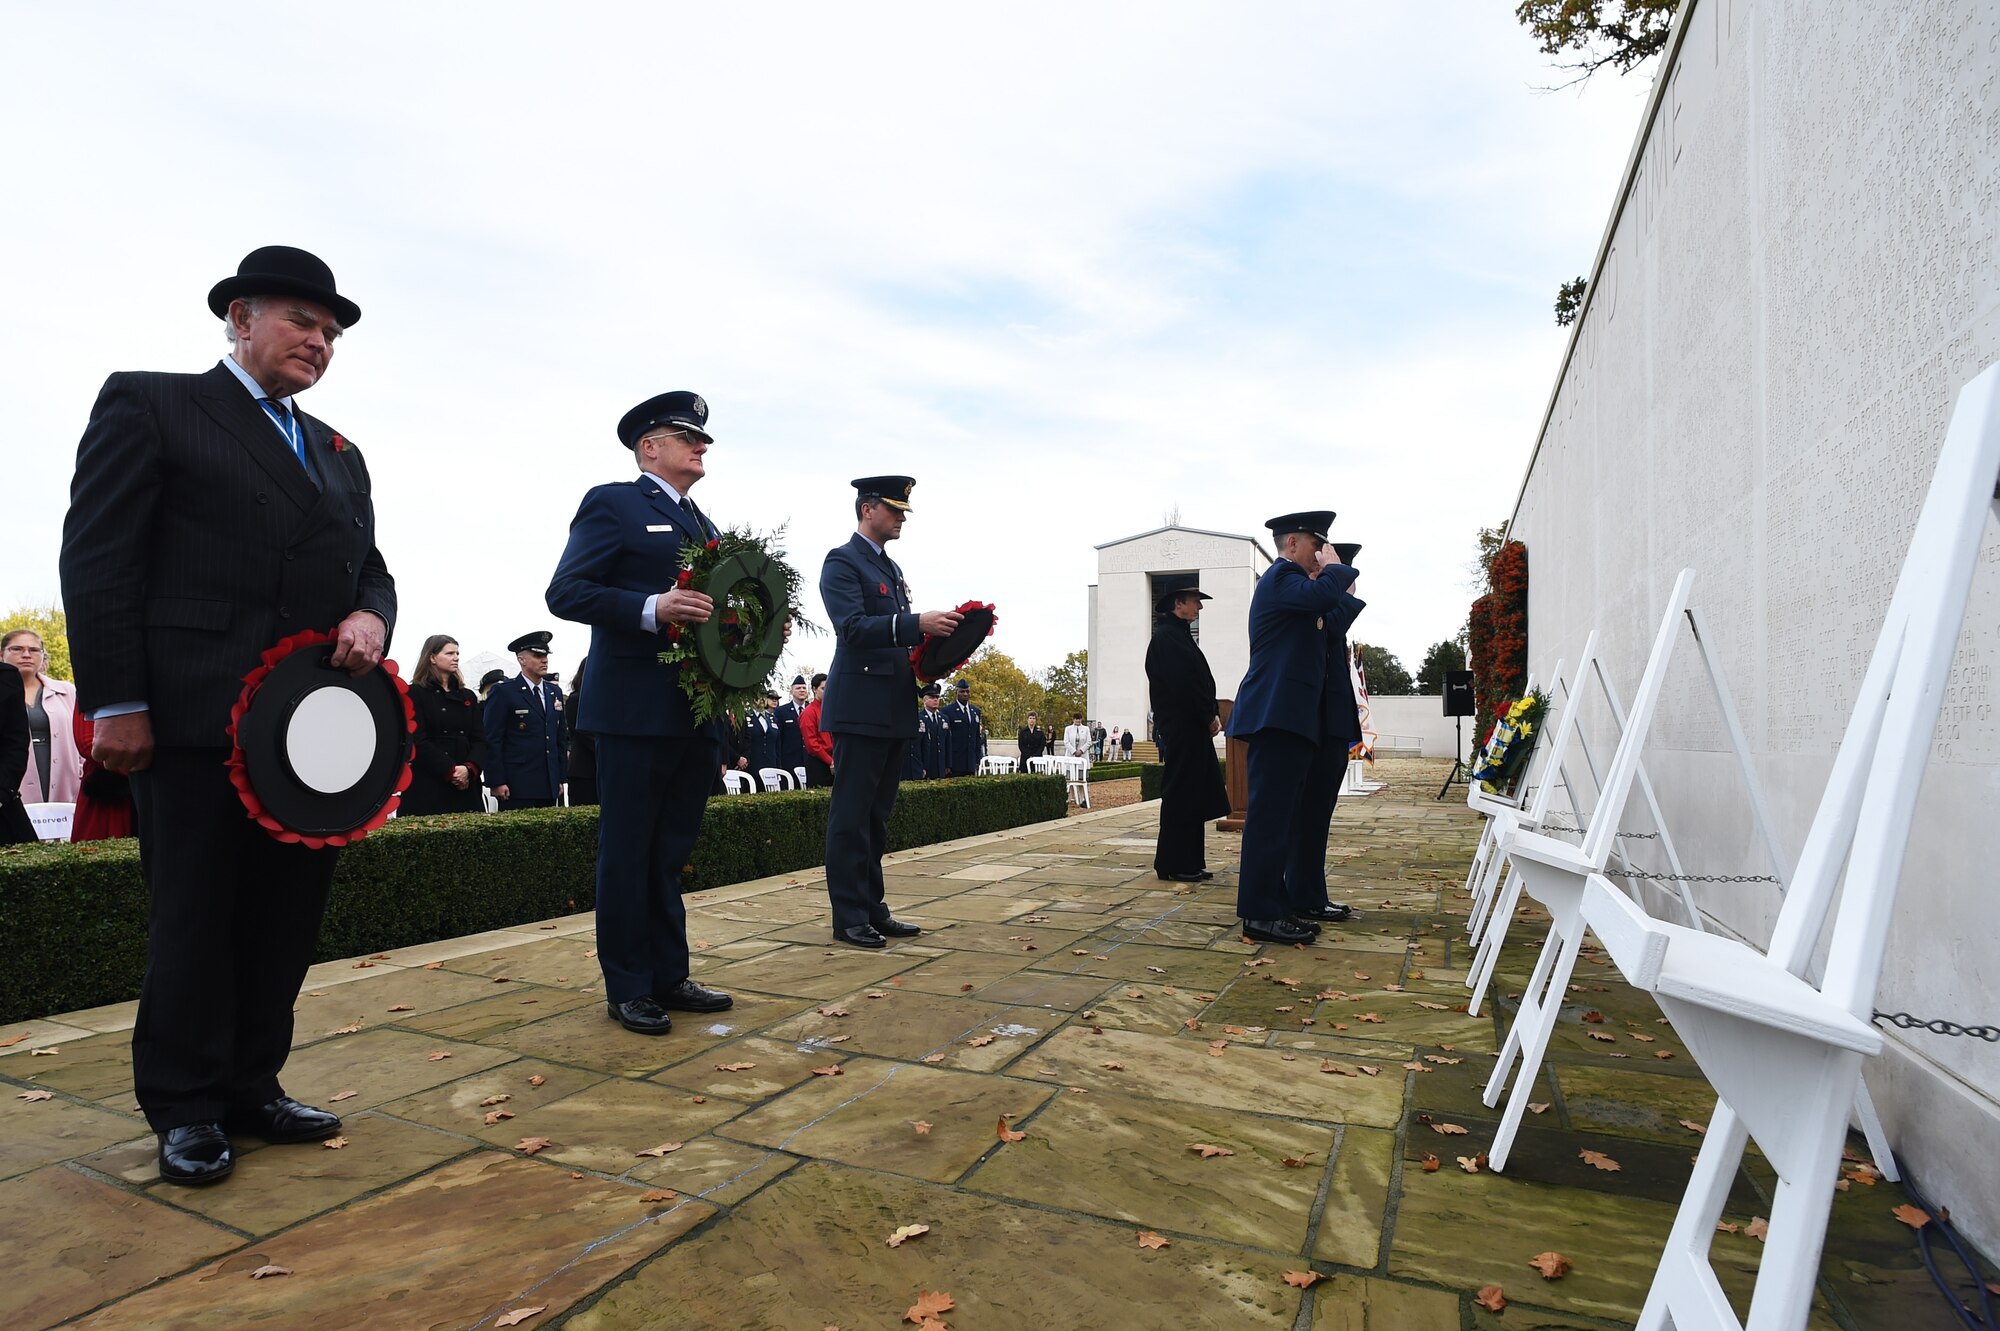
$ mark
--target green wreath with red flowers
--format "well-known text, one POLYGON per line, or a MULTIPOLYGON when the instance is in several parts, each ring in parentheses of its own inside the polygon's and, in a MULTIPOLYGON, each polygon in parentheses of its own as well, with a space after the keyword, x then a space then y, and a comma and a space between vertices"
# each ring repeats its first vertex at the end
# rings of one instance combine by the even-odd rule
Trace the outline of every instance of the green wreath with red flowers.
POLYGON ((697 590, 709 596, 716 607, 708 620, 699 624, 668 623, 664 628, 668 646, 656 659, 675 667, 679 686, 689 700, 696 723, 706 723, 727 712, 742 717, 757 705, 792 625, 815 628, 804 616, 800 602, 802 576, 784 560, 785 550, 778 544, 784 529, 763 537, 745 528, 729 528, 705 543, 683 541, 675 588, 697 590))

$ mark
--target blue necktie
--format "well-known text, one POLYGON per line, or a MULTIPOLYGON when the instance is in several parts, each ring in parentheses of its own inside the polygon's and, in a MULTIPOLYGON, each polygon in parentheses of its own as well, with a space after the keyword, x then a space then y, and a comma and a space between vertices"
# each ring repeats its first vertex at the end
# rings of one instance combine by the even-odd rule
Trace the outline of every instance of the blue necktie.
POLYGON ((267 414, 283 435, 301 466, 317 486, 317 478, 305 452, 302 431, 289 409, 282 402, 269 398, 263 398, 258 400, 267 414))

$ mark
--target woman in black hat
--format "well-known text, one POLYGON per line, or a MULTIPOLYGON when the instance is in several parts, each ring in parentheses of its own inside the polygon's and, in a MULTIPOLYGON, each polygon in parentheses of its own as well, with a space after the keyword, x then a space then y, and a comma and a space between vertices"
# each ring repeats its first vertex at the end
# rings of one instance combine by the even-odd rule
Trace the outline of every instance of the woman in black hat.
POLYGON ((459 672, 459 643, 446 634, 427 638, 409 690, 416 720, 415 747, 410 788, 404 793, 398 813, 412 815, 484 811, 479 775, 486 761, 487 744, 478 700, 459 672))
POLYGON ((1204 825, 1229 814, 1230 805, 1211 741, 1220 728, 1216 687, 1208 664, 1193 636, 1192 626, 1207 595, 1192 587, 1164 594, 1156 605, 1159 617, 1144 661, 1164 768, 1159 831, 1156 844, 1155 871, 1160 879, 1194 882, 1213 877, 1205 868, 1204 825))

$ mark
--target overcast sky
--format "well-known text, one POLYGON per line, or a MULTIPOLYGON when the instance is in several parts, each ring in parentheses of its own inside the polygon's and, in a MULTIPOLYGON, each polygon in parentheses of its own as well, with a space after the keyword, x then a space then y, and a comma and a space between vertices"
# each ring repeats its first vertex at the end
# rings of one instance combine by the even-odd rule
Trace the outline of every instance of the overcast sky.
MULTIPOLYGON (((396 646, 408 664, 426 633, 449 631, 476 653, 536 627, 555 629, 555 668, 570 669, 588 630, 552 619, 542 597, 582 491, 633 474, 614 422, 641 398, 682 387, 707 397, 716 444, 694 498, 720 523, 789 529, 790 553, 814 585, 823 553, 852 530, 850 478, 883 471, 913 474, 915 510, 895 553, 923 609, 989 599, 1001 610, 996 645, 1036 669, 1085 644, 1095 545, 1156 527, 1172 507, 1189 526, 1248 533, 1293 508, 1336 508, 1336 538, 1364 542, 1364 637, 1417 662, 1463 622, 1475 529, 1506 518, 1566 340, 1550 316, 1556 285, 1588 269, 1647 90, 1645 74, 1549 95, 1556 73, 1498 0, 1407 6, 1271 3, 438 6, 33 5, 9 0, 0 68, 0 234, 6 242, 0 351, 10 497, 0 607, 58 599, 57 551, 75 445, 102 377, 116 369, 202 370, 225 350, 204 294, 254 246, 293 243, 321 254, 365 316, 302 405, 359 444, 373 472, 380 541, 402 595, 396 646)), ((828 640, 799 639, 799 655, 824 664, 828 640)))

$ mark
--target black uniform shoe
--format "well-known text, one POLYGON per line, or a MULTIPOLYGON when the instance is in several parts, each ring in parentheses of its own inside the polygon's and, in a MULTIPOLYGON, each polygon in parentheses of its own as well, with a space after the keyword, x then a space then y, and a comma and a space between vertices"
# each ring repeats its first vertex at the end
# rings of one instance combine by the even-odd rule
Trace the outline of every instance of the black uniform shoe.
POLYGON ((608 1014, 627 1030, 644 1035, 663 1035, 671 1031, 672 1021, 666 1011, 651 996, 643 996, 621 1003, 607 1003, 608 1014))
POLYGON ((1325 922, 1342 922, 1353 918, 1355 912, 1350 906, 1340 903, 1331 903, 1326 906, 1313 910, 1297 912, 1298 919, 1325 922))
POLYGON ((1211 875, 1201 871, 1187 873, 1155 874, 1160 880, 1190 883, 1203 881, 1211 875))
POLYGON ((864 924, 841 929, 837 927, 834 931, 834 940, 865 948, 878 949, 886 946, 887 938, 872 925, 864 924))
POLYGON ((223 1124, 229 1132, 239 1135, 254 1135, 274 1145, 317 1141, 332 1137, 340 1131, 343 1121, 333 1113, 303 1104, 289 1097, 282 1096, 263 1106, 230 1111, 223 1124))
POLYGON ((891 917, 873 922, 871 927, 886 937, 913 937, 922 933, 921 927, 898 920, 891 917))
POLYGON ((233 1172, 234 1156, 232 1144, 218 1123, 201 1123, 173 1128, 159 1135, 159 1173, 163 1181, 187 1185, 203 1185, 219 1181, 233 1172))
POLYGON ((733 1006, 733 998, 725 992, 707 987, 687 978, 667 993, 655 996, 655 1002, 663 1008, 701 1013, 723 1011, 733 1006))
POLYGON ((1287 918, 1271 920, 1244 920, 1244 933, 1251 938, 1266 941, 1284 943, 1307 943, 1318 935, 1314 929, 1287 918))
POLYGON ((1197 878, 1202 881, 1207 881, 1213 879, 1216 875, 1211 871, 1203 870, 1198 872, 1197 878))
POLYGON ((1321 925, 1309 915, 1296 915, 1292 917, 1293 922, 1309 930, 1316 939, 1321 934, 1321 925))

